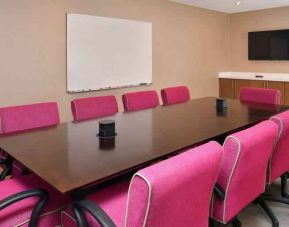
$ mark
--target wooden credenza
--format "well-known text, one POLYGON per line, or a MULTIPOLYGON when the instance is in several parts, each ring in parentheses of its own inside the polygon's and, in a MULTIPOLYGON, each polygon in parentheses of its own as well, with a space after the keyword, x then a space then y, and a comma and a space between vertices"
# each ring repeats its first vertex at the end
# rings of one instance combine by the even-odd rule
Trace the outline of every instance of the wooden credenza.
POLYGON ((233 76, 230 76, 231 78, 224 78, 224 76, 219 76, 219 93, 220 97, 227 98, 239 99, 239 95, 241 87, 248 87, 269 88, 276 89, 280 90, 281 94, 281 104, 284 104, 289 105, 289 81, 286 81, 286 78, 284 78, 284 81, 280 81, 280 78, 278 78, 278 81, 274 81, 274 78, 271 77, 270 80, 266 80, 266 78, 264 75, 264 80, 259 79, 255 80, 254 78, 250 79, 248 76, 241 80, 239 75, 238 77, 237 75, 238 79, 232 78, 233 76))

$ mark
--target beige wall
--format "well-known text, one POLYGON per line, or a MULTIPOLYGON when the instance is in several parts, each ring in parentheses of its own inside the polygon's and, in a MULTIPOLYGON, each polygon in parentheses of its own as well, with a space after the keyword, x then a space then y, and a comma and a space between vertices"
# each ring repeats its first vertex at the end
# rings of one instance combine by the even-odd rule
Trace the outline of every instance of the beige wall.
POLYGON ((289 29, 289 7, 284 7, 282 8, 278 8, 265 10, 255 11, 244 13, 232 14, 230 17, 230 70, 233 71, 263 72, 282 73, 289 73, 289 61, 248 61, 248 32, 252 31, 256 31, 282 29, 289 29))
POLYGON ((168 2, 164 0, 20 0, 0 0, 0 106, 14 105, 54 100, 59 103, 62 121, 71 120, 70 105, 70 100, 76 98, 109 94, 117 94, 121 108, 120 95, 125 92, 143 89, 158 89, 167 86, 187 84, 190 88, 193 98, 218 94, 217 72, 229 70, 229 62, 228 58, 229 50, 229 15, 168 2), (66 94, 66 12, 149 21, 153 23, 153 86, 76 94, 66 94))
POLYGON ((230 15, 169 2, 164 0, 29 0, 0 0, 0 106, 15 105, 56 100, 59 104, 62 121, 71 120, 70 105, 70 100, 77 98, 110 94, 116 94, 122 111, 121 94, 130 91, 153 89, 159 90, 163 87, 185 84, 189 86, 193 98, 212 95, 218 95, 218 86, 217 73, 221 71, 237 71, 289 73, 289 61, 247 61, 247 32, 252 31, 289 28, 289 7, 234 14, 230 15), (66 12, 148 21, 153 22, 153 86, 72 94, 66 94, 66 12))

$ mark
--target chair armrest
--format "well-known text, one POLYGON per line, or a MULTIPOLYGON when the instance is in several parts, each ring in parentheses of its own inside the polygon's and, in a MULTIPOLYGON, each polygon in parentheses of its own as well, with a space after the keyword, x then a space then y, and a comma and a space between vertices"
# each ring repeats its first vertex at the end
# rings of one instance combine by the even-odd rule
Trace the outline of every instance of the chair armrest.
POLYGON ((73 211, 75 215, 78 227, 86 227, 88 226, 86 218, 83 211, 84 210, 88 211, 98 222, 102 227, 116 227, 116 226, 109 216, 105 213, 105 211, 94 202, 90 200, 85 199, 83 200, 77 201, 73 203, 73 211))
POLYGON ((38 220, 39 217, 42 209, 45 205, 48 200, 48 194, 45 190, 39 189, 30 189, 32 190, 28 190, 21 192, 17 193, 4 199, 0 201, 0 211, 5 208, 15 203, 28 198, 36 196, 40 197, 38 201, 34 207, 32 213, 30 217, 29 226, 29 227, 33 227, 37 226, 38 220))
POLYGON ((223 200, 225 199, 225 192, 221 186, 216 183, 214 187, 214 193, 218 199, 223 200))

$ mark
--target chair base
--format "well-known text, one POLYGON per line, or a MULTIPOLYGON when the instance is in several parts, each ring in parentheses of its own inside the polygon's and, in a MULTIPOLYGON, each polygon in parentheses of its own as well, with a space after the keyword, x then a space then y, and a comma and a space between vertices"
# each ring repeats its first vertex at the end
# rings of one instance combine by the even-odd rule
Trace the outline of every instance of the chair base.
POLYGON ((289 199, 288 186, 288 182, 287 182, 289 174, 287 173, 285 173, 285 174, 281 176, 281 197, 265 193, 262 196, 263 199, 266 200, 274 202, 281 203, 288 205, 289 205, 289 199))
POLYGON ((227 224, 224 224, 212 219, 210 219, 210 221, 209 226, 212 227, 223 227, 227 226, 240 227, 242 226, 241 221, 236 217, 227 224))
POLYGON ((263 198, 263 196, 260 196, 254 201, 261 206, 261 207, 269 217, 270 218, 272 223, 272 227, 279 227, 279 222, 277 218, 273 212, 270 208, 266 203, 263 198))
POLYGON ((241 227, 242 225, 241 221, 239 219, 235 218, 235 219, 231 221, 232 226, 235 227, 241 227))
POLYGON ((287 173, 286 173, 281 176, 281 198, 280 196, 276 196, 269 194, 263 194, 256 200, 257 202, 264 210, 270 218, 272 222, 272 226, 274 227, 278 227, 279 225, 279 223, 276 217, 273 213, 272 211, 265 202, 264 200, 268 200, 269 201, 282 203, 288 205, 289 205, 289 201, 288 184, 288 180, 289 174, 287 173))
POLYGON ((286 173, 282 175, 281 178, 281 195, 284 199, 285 198, 289 199, 288 186, 288 176, 289 174, 287 173, 286 173))
MULTIPOLYGON (((268 205, 267 205, 262 196, 260 196, 255 200, 253 202, 254 204, 258 204, 265 212, 269 217, 270 218, 272 223, 272 227, 279 227, 279 222, 277 218, 274 214, 273 212, 268 205)), ((231 226, 236 227, 240 227, 243 225, 237 217, 233 219, 227 224, 223 224, 215 220, 211 219, 210 220, 210 227, 223 227, 231 225, 231 226)), ((266 199, 267 197, 268 196, 264 196, 266 199)))
POLYGON ((262 197, 264 200, 268 200, 269 201, 282 203, 288 205, 289 205, 289 199, 276 196, 275 196, 268 194, 263 194, 262 197))
POLYGON ((281 196, 282 197, 269 194, 266 193, 262 195, 262 198, 265 200, 276 202, 282 203, 288 205, 289 205, 289 200, 288 185, 288 181, 287 183, 289 173, 285 173, 285 174, 281 176, 281 196))

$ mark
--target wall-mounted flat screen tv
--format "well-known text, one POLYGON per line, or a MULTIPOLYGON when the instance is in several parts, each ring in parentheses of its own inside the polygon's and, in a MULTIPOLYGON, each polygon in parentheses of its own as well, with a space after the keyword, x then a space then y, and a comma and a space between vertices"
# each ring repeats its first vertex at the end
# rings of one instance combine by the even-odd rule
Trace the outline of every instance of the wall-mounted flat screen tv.
POLYGON ((248 59, 251 60, 289 60, 289 29, 287 30, 262 31, 254 32, 249 32, 248 35, 248 59))

